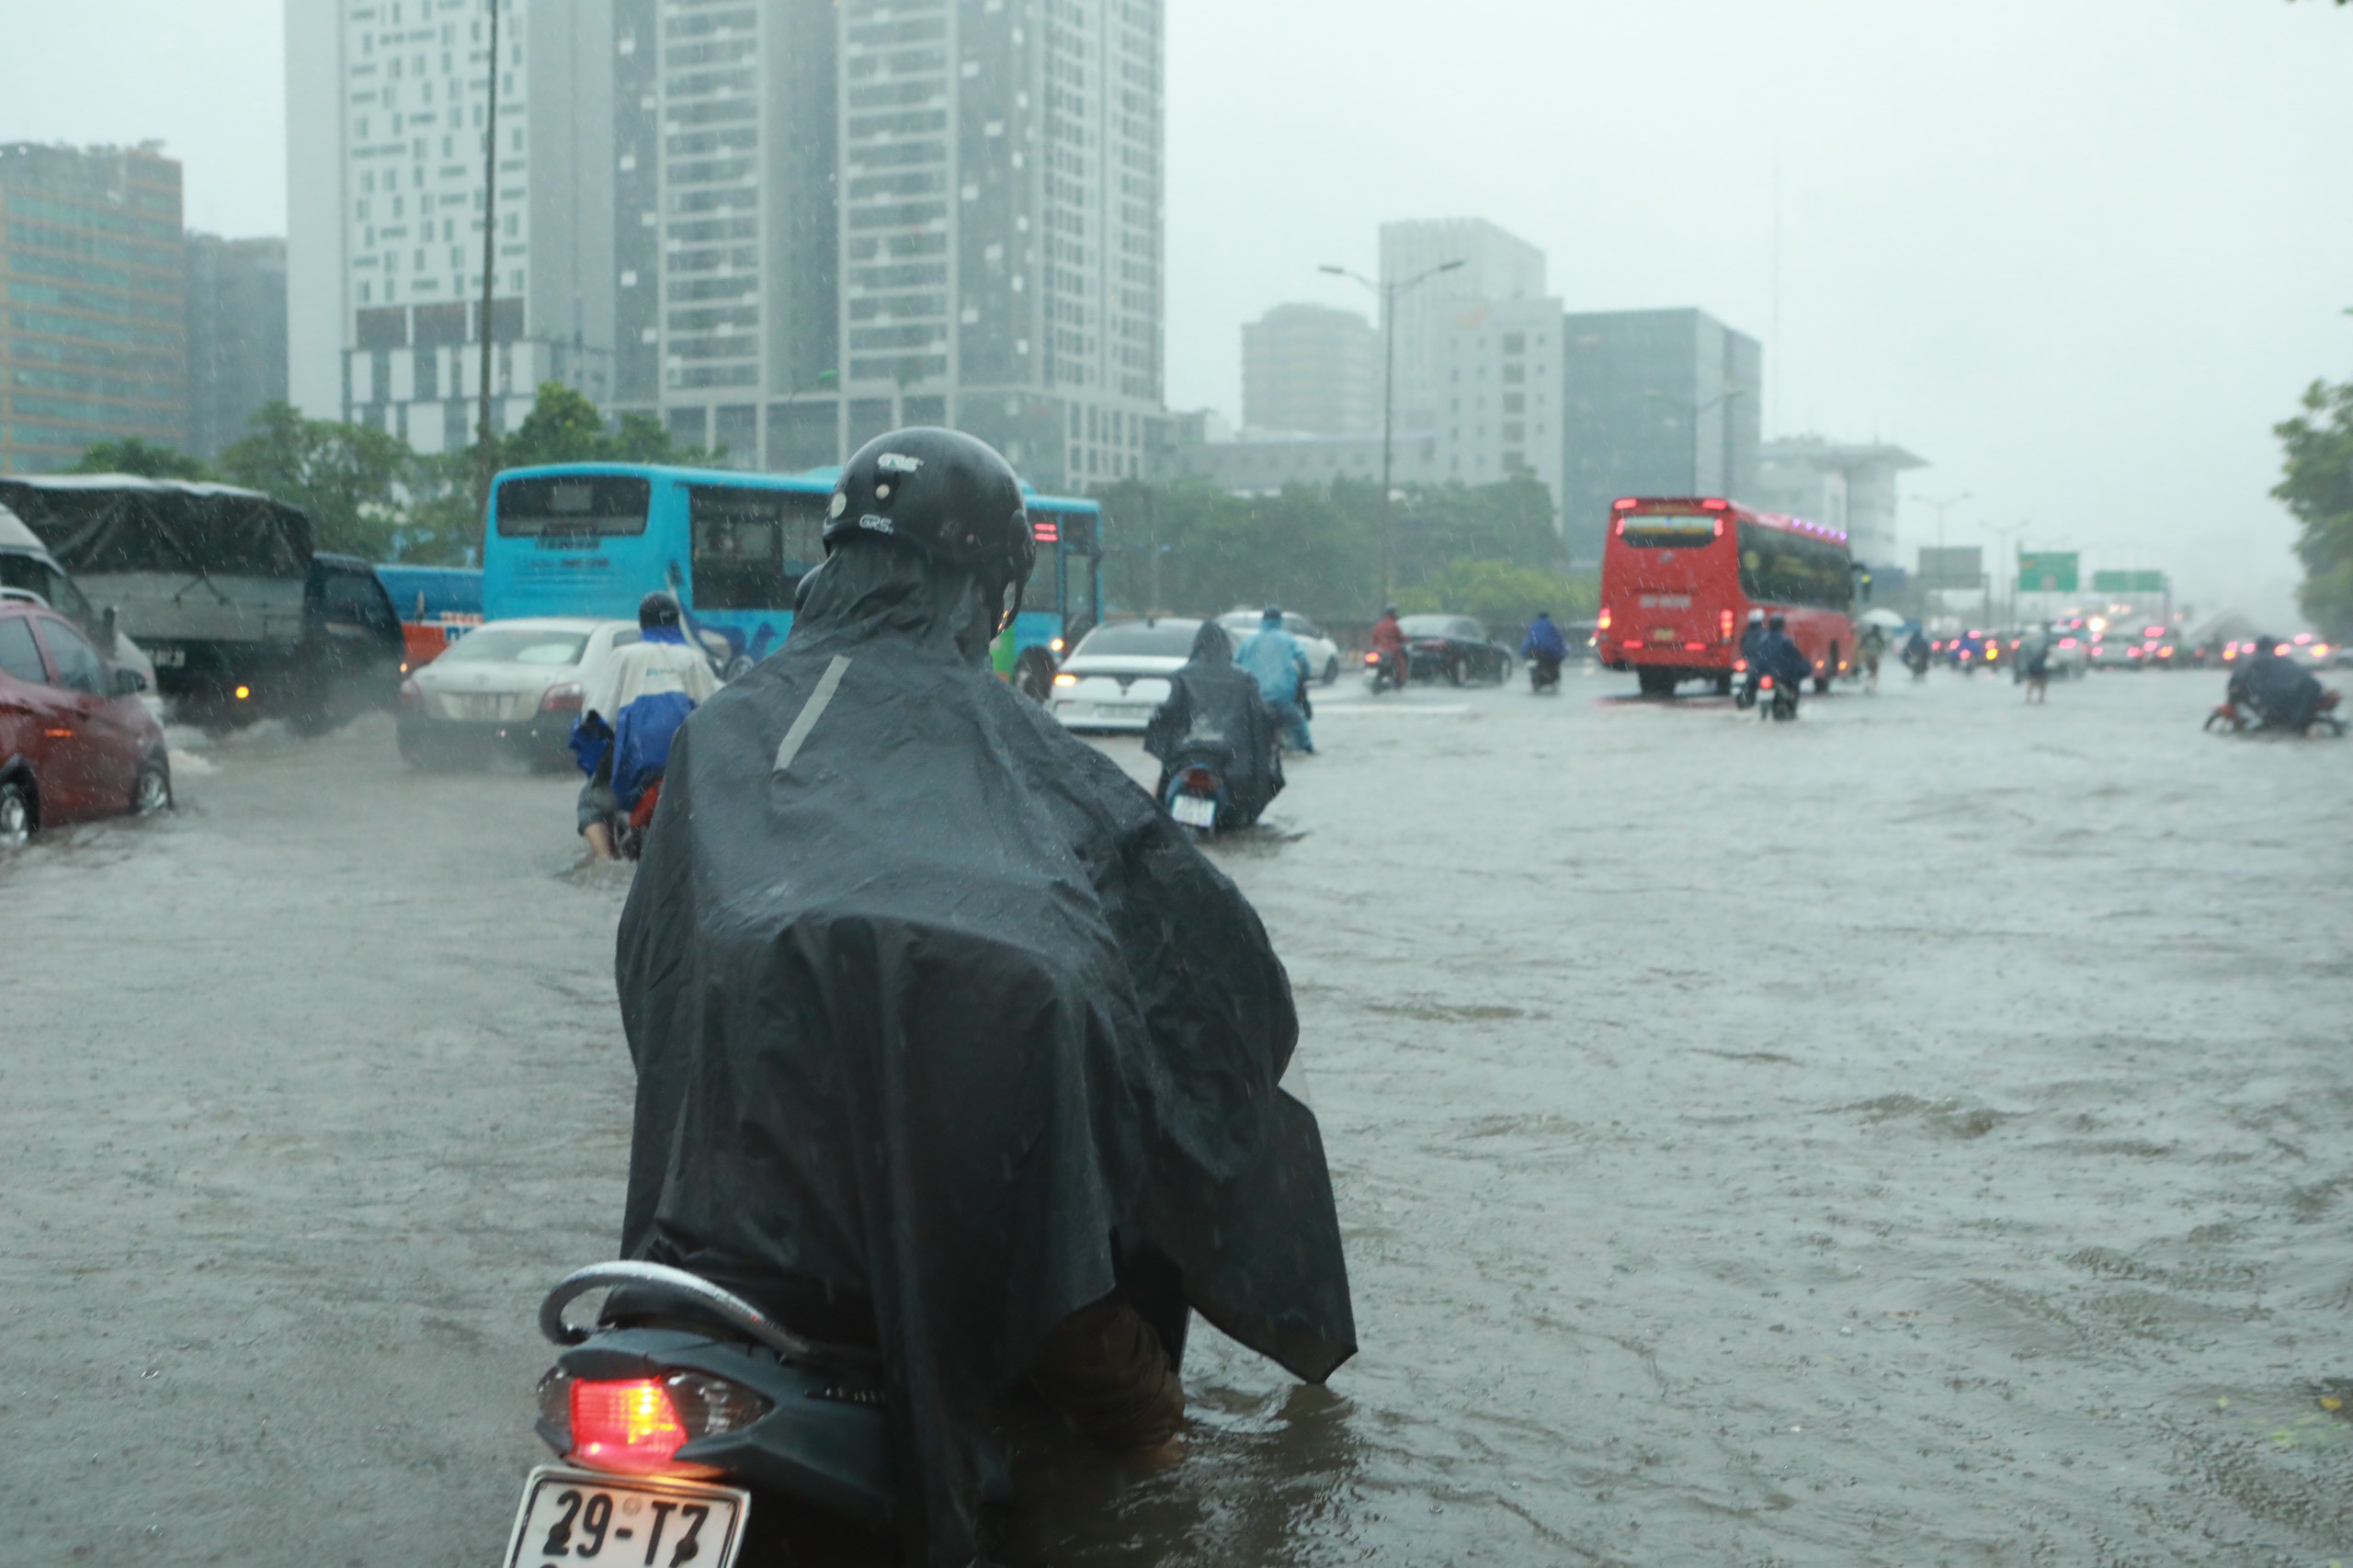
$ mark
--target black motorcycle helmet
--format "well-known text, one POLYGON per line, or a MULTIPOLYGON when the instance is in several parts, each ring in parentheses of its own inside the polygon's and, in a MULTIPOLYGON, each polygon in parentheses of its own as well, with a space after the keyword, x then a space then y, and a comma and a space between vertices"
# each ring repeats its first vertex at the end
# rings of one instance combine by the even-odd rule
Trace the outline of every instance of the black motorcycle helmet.
POLYGON ((676 597, 666 591, 656 590, 644 595, 638 608, 638 621, 641 629, 653 629, 664 627, 678 627, 681 623, 681 608, 676 597))
POLYGON ((1776 631, 1785 631, 1786 626, 1786 618, 1778 612, 1769 616, 1767 622, 1768 630, 1776 631))
POLYGON ((1006 460, 986 443, 961 432, 935 427, 912 427, 885 434, 867 443, 845 465, 833 494, 823 536, 829 555, 846 538, 880 537, 970 571, 979 579, 984 597, 1002 607, 997 630, 1012 622, 1036 561, 1036 551, 1019 481, 1006 460))

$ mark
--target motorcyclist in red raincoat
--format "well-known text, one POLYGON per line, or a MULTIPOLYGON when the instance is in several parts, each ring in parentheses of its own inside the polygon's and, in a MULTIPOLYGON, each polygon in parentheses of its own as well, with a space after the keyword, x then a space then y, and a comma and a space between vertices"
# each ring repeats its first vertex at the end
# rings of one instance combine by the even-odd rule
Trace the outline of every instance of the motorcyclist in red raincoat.
POLYGON ((1371 630, 1371 650, 1392 671, 1395 685, 1401 689, 1406 683, 1408 673, 1405 642, 1395 606, 1388 606, 1371 630))

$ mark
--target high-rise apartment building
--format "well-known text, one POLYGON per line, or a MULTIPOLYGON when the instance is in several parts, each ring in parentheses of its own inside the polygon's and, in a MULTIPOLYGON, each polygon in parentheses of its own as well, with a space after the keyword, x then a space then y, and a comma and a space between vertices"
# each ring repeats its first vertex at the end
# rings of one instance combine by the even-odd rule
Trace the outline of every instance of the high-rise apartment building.
POLYGON ((1596 561, 1612 500, 1623 495, 1720 496, 1744 501, 1756 491, 1761 422, 1762 350, 1759 344, 1699 310, 1684 309, 1570 314, 1565 318, 1563 403, 1568 435, 1561 495, 1572 553, 1584 562, 1596 561))
POLYGON ((614 0, 287 0, 290 226, 288 265, 290 392, 306 414, 384 428, 425 453, 459 449, 472 442, 483 344, 493 346, 494 421, 502 432, 520 422, 542 381, 564 381, 602 403, 612 395, 614 0), (498 6, 495 248, 489 320, 483 319, 486 146, 491 108, 490 6, 498 6))
POLYGON ((949 423, 992 440, 1038 485, 1070 489, 1142 472, 1163 431, 1162 0, 615 0, 621 75, 620 183, 621 403, 660 411, 676 437, 725 443, 733 461, 781 470, 830 462, 895 424, 949 423))
POLYGON ((1432 422, 1441 479, 1476 484, 1525 475, 1541 481, 1558 504, 1563 491, 1565 433, 1562 377, 1564 349, 1563 308, 1557 298, 1525 298, 1482 303, 1449 317, 1434 339, 1433 401, 1439 402, 1432 422))
POLYGON ((42 472, 71 467, 89 444, 133 437, 178 448, 186 440, 187 335, 180 165, 153 148, 82 150, 25 144, 0 145, 0 472, 42 472))
POLYGON ((1400 427, 1434 428, 1446 399, 1440 358, 1442 339, 1455 327, 1475 324, 1477 312, 1489 305, 1540 299, 1546 295, 1546 262, 1543 251, 1484 220, 1462 218, 1391 222, 1381 225, 1380 270, 1383 285, 1401 285, 1427 274, 1427 279, 1394 295, 1394 322, 1383 324, 1394 333, 1396 408, 1400 427))
POLYGON ((1252 436, 1299 435, 1327 437, 1362 435, 1381 427, 1381 339, 1370 323, 1356 312, 1311 303, 1286 303, 1272 308, 1258 321, 1243 325, 1243 425, 1252 436))
POLYGON ((286 242, 276 238, 233 240, 194 233, 187 236, 188 442, 190 452, 208 460, 246 434, 253 415, 266 403, 287 400, 286 242))

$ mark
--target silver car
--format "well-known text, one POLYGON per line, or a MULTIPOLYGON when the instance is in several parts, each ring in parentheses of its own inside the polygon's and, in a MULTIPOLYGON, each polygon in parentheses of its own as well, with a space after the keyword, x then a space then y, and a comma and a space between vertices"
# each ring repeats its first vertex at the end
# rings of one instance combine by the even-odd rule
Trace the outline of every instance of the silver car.
POLYGON ((559 768, 571 764, 570 734, 580 714, 584 690, 613 653, 641 640, 634 621, 574 618, 525 618, 489 622, 470 631, 403 682, 398 719, 398 744, 404 762, 421 767, 510 753, 538 767, 559 768))
MULTIPOLYGON (((1302 643, 1315 679, 1326 686, 1336 681, 1340 668, 1338 644, 1306 617, 1289 611, 1283 613, 1284 629, 1302 643)), ((1261 628, 1264 610, 1238 608, 1220 617, 1218 622, 1231 633, 1237 645, 1261 628)))
POLYGON ((1203 622, 1195 619, 1161 618, 1106 624, 1087 633, 1053 676, 1050 710, 1066 727, 1075 731, 1136 732, 1143 730, 1170 690, 1169 676, 1187 662, 1203 622))

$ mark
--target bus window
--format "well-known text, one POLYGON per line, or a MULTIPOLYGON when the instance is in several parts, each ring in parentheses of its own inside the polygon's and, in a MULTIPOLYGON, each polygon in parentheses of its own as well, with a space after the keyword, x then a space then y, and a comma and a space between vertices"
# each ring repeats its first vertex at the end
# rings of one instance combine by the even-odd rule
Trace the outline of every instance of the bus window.
POLYGON ((1695 549, 1711 543, 1721 531, 1721 519, 1717 516, 1695 514, 1643 514, 1624 517, 1619 526, 1619 534, 1625 546, 1646 549, 1695 549))
POLYGON ((1852 582, 1847 551, 1828 542, 1743 523, 1740 529, 1740 562, 1742 592, 1750 599, 1813 608, 1846 610, 1851 604, 1852 582))
POLYGON ((608 474, 506 479, 496 489, 497 533, 503 537, 642 535, 647 528, 651 501, 651 482, 642 478, 608 474))
POLYGON ((784 610, 791 608, 800 578, 823 559, 822 527, 830 495, 720 485, 688 486, 694 608, 699 610, 784 610))

